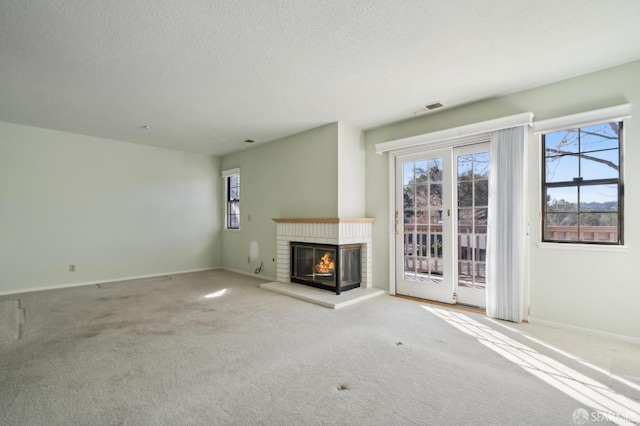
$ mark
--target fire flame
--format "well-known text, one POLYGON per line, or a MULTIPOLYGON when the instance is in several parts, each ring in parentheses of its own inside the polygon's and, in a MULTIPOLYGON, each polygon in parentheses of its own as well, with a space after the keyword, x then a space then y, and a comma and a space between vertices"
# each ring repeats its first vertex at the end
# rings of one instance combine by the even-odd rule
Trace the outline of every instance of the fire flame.
POLYGON ((321 273, 324 274, 333 272, 335 268, 334 263, 331 258, 331 252, 326 252, 321 258, 319 263, 315 265, 315 269, 317 273, 321 273))

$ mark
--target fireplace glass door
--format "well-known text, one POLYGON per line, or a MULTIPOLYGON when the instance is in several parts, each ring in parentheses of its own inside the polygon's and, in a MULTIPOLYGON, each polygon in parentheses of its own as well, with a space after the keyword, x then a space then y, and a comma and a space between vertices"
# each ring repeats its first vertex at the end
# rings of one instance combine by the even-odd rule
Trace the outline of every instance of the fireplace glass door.
POLYGON ((325 247, 320 248, 307 245, 295 245, 293 248, 294 251, 293 256, 294 261, 292 274, 292 278, 313 282, 327 286, 336 287, 335 267, 336 257, 336 249, 325 247))
POLYGON ((341 291, 359 287, 361 282, 361 245, 357 244, 351 245, 327 245, 297 242, 291 242, 291 281, 333 291, 340 295, 341 291))

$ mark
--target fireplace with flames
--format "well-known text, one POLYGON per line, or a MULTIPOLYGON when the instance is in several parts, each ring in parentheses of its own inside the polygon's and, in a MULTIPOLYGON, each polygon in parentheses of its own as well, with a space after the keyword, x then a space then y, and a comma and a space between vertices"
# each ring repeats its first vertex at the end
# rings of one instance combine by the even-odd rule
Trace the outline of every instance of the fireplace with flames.
POLYGON ((333 291, 339 295, 343 291, 359 287, 361 282, 361 244, 339 245, 329 245, 295 242, 291 242, 291 281, 302 284, 333 291))

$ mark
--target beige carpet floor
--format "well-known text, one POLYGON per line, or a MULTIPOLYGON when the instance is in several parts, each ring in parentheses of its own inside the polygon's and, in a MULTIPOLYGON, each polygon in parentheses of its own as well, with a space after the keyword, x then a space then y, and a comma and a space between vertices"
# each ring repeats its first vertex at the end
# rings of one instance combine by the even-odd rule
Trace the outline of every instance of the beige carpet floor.
POLYGON ((0 423, 4 425, 246 425, 354 424, 373 425, 409 424, 422 425, 575 425, 576 410, 595 411, 579 396, 567 394, 535 374, 546 368, 526 368, 490 347, 492 338, 477 337, 468 330, 495 331, 502 341, 524 353, 549 357, 605 386, 633 410, 640 397, 640 391, 606 377, 608 373, 591 370, 477 314, 450 310, 384 295, 336 311, 258 288, 262 280, 221 270, 22 294, 0 297, 0 304, 25 310, 20 335, 0 342, 0 423))

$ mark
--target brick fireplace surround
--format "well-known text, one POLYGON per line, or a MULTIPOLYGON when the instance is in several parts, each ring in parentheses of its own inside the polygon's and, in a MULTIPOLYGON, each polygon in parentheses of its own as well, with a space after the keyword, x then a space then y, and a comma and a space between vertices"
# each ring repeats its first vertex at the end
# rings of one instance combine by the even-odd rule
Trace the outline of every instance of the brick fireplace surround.
POLYGON ((375 219, 369 218, 276 218, 272 219, 277 223, 277 281, 283 283, 290 283, 290 242, 293 241, 313 243, 338 245, 347 244, 362 244, 361 259, 362 270, 361 275, 361 288, 372 288, 372 224, 375 219))

